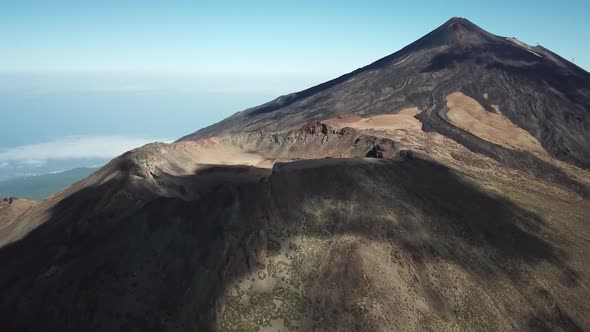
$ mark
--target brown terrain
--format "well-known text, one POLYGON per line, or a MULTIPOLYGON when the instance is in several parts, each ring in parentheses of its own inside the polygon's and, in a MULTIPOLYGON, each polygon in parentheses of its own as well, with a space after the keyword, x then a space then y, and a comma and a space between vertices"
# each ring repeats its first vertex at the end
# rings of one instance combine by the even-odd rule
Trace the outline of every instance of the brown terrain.
POLYGON ((4 331, 227 331, 572 330, 590 330, 590 202, 587 197, 590 189, 590 74, 545 49, 490 34, 464 19, 454 18, 430 34, 394 54, 340 78, 239 113, 172 144, 153 143, 123 154, 89 177, 41 202, 12 199, 0 202, 0 328, 4 331))
POLYGON ((466 96, 460 92, 456 92, 446 97, 448 110, 447 116, 452 124, 471 133, 485 140, 508 148, 529 151, 538 154, 546 155, 547 153, 535 137, 514 124, 506 117, 501 114, 498 105, 491 105, 496 113, 488 112, 475 100, 466 96))
POLYGON ((9 198, 3 198, 0 202, 0 228, 5 227, 10 223, 29 210, 38 203, 35 201, 24 199, 20 199, 13 197, 9 198))

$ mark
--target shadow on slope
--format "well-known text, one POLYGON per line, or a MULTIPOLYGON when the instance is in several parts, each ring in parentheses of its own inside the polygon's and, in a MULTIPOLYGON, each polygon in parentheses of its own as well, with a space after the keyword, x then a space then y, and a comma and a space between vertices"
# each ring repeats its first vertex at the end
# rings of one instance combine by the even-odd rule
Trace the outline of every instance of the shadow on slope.
MULTIPOLYGON (((298 212, 310 196, 319 198, 325 197, 357 204, 356 214, 337 215, 320 229, 326 237, 338 232, 356 233, 380 236, 384 234, 406 243, 409 250, 413 251, 422 245, 414 239, 401 239, 399 234, 410 234, 415 230, 425 231, 432 235, 432 239, 494 255, 499 259, 514 259, 529 262, 547 261, 562 266, 555 248, 540 237, 544 224, 543 219, 532 211, 526 210, 499 196, 493 196, 483 192, 448 168, 430 161, 417 158, 399 162, 358 163, 344 162, 349 165, 319 168, 308 172, 303 170, 290 172, 285 176, 273 176, 273 192, 282 191, 280 195, 275 195, 281 211, 287 211, 286 219, 298 218, 298 212), (394 224, 380 217, 384 211, 394 213, 399 221, 394 224), (280 188, 290 188, 286 194, 280 188)), ((486 277, 493 277, 493 273, 473 260, 466 266, 486 277)), ((457 260, 457 255, 449 255, 446 259, 457 260)), ((569 278, 575 282, 573 271, 569 278)))
MULTIPOLYGON (((519 265, 545 262, 564 270, 564 279, 572 288, 578 284, 578 276, 566 265, 566 256, 542 238, 544 225, 540 217, 505 200, 483 193, 444 167, 419 159, 403 162, 369 162, 365 160, 326 160, 304 161, 277 167, 268 180, 238 184, 224 183, 210 187, 208 193, 193 201, 161 197, 144 204, 142 187, 131 187, 128 181, 112 180, 98 187, 87 187, 60 202, 52 209, 50 219, 20 240, 0 249, 0 321, 4 331, 44 329, 67 331, 169 330, 192 331, 215 330, 218 323, 217 312, 221 309, 226 288, 239 278, 254 271, 266 254, 270 230, 284 227, 294 232, 309 232, 327 238, 344 233, 361 235, 370 239, 399 242, 408 255, 419 261, 435 254, 483 278, 494 278, 500 273, 519 279, 519 265), (325 222, 305 217, 306 202, 327 198, 359 205, 358 213, 351 216, 340 210, 325 222), (397 224, 375 217, 382 209, 400 212, 397 224)), ((198 174, 174 179, 179 183, 191 183, 198 174)))

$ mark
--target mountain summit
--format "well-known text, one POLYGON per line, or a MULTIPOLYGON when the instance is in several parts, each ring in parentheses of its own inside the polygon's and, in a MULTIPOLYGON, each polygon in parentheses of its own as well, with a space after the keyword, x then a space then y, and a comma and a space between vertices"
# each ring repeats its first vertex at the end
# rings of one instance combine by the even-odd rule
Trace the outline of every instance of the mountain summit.
POLYGON ((590 330, 590 245, 590 200, 590 74, 540 46, 532 47, 515 39, 492 35, 465 19, 455 18, 398 52, 335 79, 246 110, 171 144, 153 143, 125 153, 80 182, 40 202, 6 198, 0 205, 0 328, 4 331, 294 331, 501 330, 590 330))
POLYGON ((414 45, 419 45, 422 47, 430 47, 453 44, 467 46, 472 45, 478 45, 488 43, 498 42, 502 39, 482 29, 465 18, 454 17, 438 28, 419 40, 414 45))
POLYGON ((537 170, 536 162, 519 153, 494 148, 465 131, 449 124, 446 114, 448 109, 445 98, 455 92, 460 92, 476 100, 489 113, 500 113, 534 137, 551 156, 586 169, 590 168, 590 139, 587 134, 590 121, 590 92, 587 88, 590 84, 590 74, 542 47, 532 47, 516 39, 494 36, 464 18, 452 18, 440 27, 407 47, 372 64, 330 81, 300 92, 280 97, 271 102, 239 113, 219 123, 185 137, 181 140, 192 140, 235 131, 282 130, 299 126, 308 121, 325 119, 348 113, 364 116, 392 113, 409 106, 417 106, 423 111, 419 117, 427 131, 436 131, 463 144, 476 145, 481 152, 497 160, 508 160, 512 166, 537 170), (492 105, 498 106, 498 112, 492 105))

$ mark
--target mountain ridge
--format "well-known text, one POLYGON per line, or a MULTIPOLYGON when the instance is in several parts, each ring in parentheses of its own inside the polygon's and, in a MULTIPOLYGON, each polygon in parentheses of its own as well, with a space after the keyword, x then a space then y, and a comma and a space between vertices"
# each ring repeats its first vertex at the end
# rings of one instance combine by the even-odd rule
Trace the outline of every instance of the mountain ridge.
MULTIPOLYGON (((553 94, 557 91, 564 98, 559 108, 572 114, 562 114, 564 125, 578 136, 574 139, 566 129, 546 130, 523 118, 528 115, 551 117, 549 106, 544 109, 530 107, 534 102, 530 96, 525 105, 502 105, 510 119, 538 138, 553 156, 586 169, 590 167, 590 145, 584 132, 588 129, 579 125, 588 122, 589 114, 584 109, 590 108, 590 92, 578 88, 590 83, 590 74, 560 57, 539 49, 535 52, 502 37, 491 35, 464 18, 452 18, 437 29, 401 50, 359 69, 327 82, 299 92, 280 97, 268 103, 237 113, 225 120, 184 137, 178 141, 204 138, 237 130, 280 130, 291 128, 294 124, 301 125, 303 121, 280 124, 272 124, 305 109, 295 106, 317 96, 331 97, 329 91, 338 86, 348 85, 351 80, 375 71, 381 71, 378 75, 395 75, 406 79, 389 79, 387 85, 403 86, 409 77, 416 77, 409 85, 415 91, 399 91, 406 102, 397 107, 417 106, 431 114, 427 109, 437 107, 430 99, 437 85, 445 88, 448 92, 461 91, 485 104, 489 104, 481 97, 486 91, 470 91, 473 84, 490 83, 490 89, 501 89, 498 96, 492 96, 499 105, 504 98, 499 98, 515 88, 514 83, 518 82, 525 86, 553 94), (464 68, 465 78, 451 78, 451 83, 444 78, 437 83, 427 82, 427 78, 444 75, 450 66, 464 68), (465 45, 454 43, 466 29, 475 41, 465 45), (416 92, 421 90, 428 92, 423 94, 416 92), (413 57, 414 52, 423 52, 413 57), (541 81, 535 77, 541 75, 541 81), (543 79, 551 80, 544 83, 543 79), (474 69, 474 73, 467 72, 474 69), (545 133, 553 131, 550 135, 545 133)), ((323 112, 307 112, 306 121, 332 117, 343 111, 335 109, 327 109, 323 112)), ((384 114, 392 111, 378 109, 370 113, 384 114)), ((368 84, 380 78, 364 79, 368 84)), ((356 107, 360 111, 370 105, 368 100, 366 106, 356 107)), ((375 91, 376 98, 384 94, 375 91)))
POLYGON ((586 167, 590 101, 590 80, 556 56, 513 40, 486 34, 467 20, 454 17, 420 41, 355 73, 239 113, 172 144, 152 143, 122 154, 86 178, 38 203, 14 199, 0 203, 0 329, 7 331, 55 330, 60 331, 270 331, 523 330, 582 330, 590 328, 590 266, 589 262, 590 172, 586 167))

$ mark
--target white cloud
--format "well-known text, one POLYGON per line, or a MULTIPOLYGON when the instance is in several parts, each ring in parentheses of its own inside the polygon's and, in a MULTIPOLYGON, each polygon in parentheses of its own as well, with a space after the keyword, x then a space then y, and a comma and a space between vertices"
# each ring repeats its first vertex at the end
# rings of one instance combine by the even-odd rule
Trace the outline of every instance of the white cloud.
POLYGON ((134 148, 156 141, 165 142, 170 142, 165 139, 143 138, 113 135, 114 136, 92 136, 68 137, 55 140, 49 142, 25 145, 0 150, 0 167, 5 167, 12 163, 32 167, 39 166, 50 160, 63 160, 93 158, 110 159, 134 148))
POLYGON ((30 160, 19 160, 19 168, 34 168, 42 166, 45 162, 44 160, 32 159, 28 159, 30 160))

